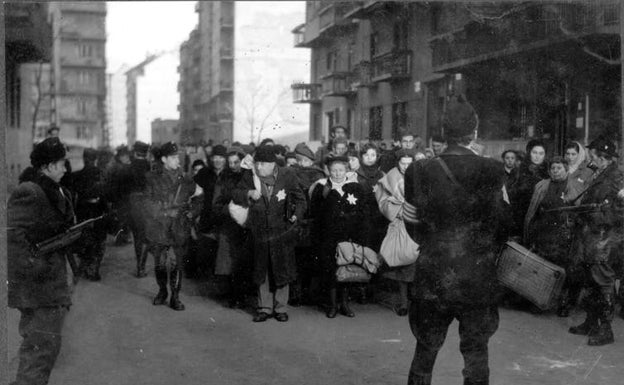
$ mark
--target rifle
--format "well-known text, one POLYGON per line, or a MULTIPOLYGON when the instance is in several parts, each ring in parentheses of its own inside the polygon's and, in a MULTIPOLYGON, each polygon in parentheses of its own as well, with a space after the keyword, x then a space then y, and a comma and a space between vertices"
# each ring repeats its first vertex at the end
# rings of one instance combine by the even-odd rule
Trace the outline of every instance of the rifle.
MULTIPOLYGON (((32 251, 35 255, 44 256, 63 249, 71 245, 81 238, 85 229, 90 228, 98 221, 103 219, 104 215, 98 217, 92 218, 84 221, 71 227, 66 231, 38 243, 32 245, 32 251)), ((67 254, 67 259, 74 277, 77 277, 78 272, 78 268, 73 256, 67 254)))
POLYGON ((556 212, 563 212, 580 213, 598 211, 607 203, 600 203, 602 204, 594 203, 590 204, 583 204, 575 206, 565 206, 557 208, 550 209, 544 210, 545 213, 556 212))

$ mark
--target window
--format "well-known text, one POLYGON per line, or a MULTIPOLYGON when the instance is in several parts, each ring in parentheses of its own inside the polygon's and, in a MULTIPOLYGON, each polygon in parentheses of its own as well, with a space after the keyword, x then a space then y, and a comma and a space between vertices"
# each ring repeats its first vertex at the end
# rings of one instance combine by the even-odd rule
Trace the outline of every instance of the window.
POLYGON ((409 25, 408 23, 400 21, 394 25, 393 34, 393 39, 394 49, 399 50, 406 50, 408 47, 409 25))
POLYGON ((326 71, 329 72, 333 72, 336 67, 336 53, 335 51, 331 51, 327 53, 326 58, 326 71))
POLYGON ((353 116, 352 109, 347 109, 347 115, 346 122, 345 122, 348 129, 351 131, 351 129, 354 125, 352 123, 353 116))
POLYGON ((92 57, 94 52, 93 47, 89 44, 80 44, 79 43, 78 48, 79 57, 83 58, 88 57, 92 57))
POLYGON ((392 139, 401 139, 397 137, 399 130, 407 128, 407 121, 408 123, 407 114, 407 102, 400 102, 392 104, 392 139))
POLYGON ((382 140, 383 111, 383 106, 375 107, 370 109, 369 114, 369 119, 370 123, 369 128, 369 136, 368 134, 370 140, 382 140))
POLYGON ((90 85, 94 83, 94 78, 93 74, 88 71, 79 71, 78 77, 79 83, 79 84, 84 85, 90 85))
POLYGON ((77 100, 77 110, 79 115, 86 115, 87 111, 87 101, 83 99, 79 98, 77 100))
POLYGON ((77 139, 89 139, 90 137, 89 133, 89 128, 85 126, 77 126, 76 129, 76 135, 77 139))
POLYGON ((9 127, 15 128, 19 129, 20 125, 21 103, 21 84, 19 76, 16 76, 16 71, 10 70, 7 76, 7 81, 6 88, 8 92, 6 103, 8 118, 9 127))
POLYGON ((370 35, 370 58, 374 58, 379 52, 379 33, 375 32, 370 35))
POLYGON ((333 111, 331 112, 326 112, 327 126, 329 128, 333 127, 335 123, 334 117, 334 113, 333 111))
POLYGON ((340 110, 339 108, 335 108, 334 111, 334 124, 339 124, 341 123, 340 116, 340 110))

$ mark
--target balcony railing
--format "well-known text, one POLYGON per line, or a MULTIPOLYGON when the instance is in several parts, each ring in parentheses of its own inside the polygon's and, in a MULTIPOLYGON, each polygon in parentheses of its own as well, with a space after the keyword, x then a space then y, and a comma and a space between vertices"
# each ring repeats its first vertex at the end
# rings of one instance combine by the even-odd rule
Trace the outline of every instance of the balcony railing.
POLYGON ((317 83, 295 83, 290 86, 293 92, 293 103, 321 103, 321 89, 322 85, 317 83))
POLYGON ((473 61, 491 58, 507 53, 517 52, 550 41, 576 39, 583 35, 600 34, 619 35, 619 3, 615 1, 605 2, 592 2, 564 3, 543 5, 534 3, 518 9, 516 13, 508 16, 495 26, 476 23, 466 24, 462 29, 434 36, 430 41, 433 67, 438 71, 453 67, 462 62, 466 64, 473 61))
POLYGON ((322 77, 322 96, 339 96, 344 97, 353 95, 357 92, 357 88, 352 87, 353 79, 353 73, 349 72, 332 72, 322 77))
POLYGON ((304 45, 305 41, 305 24, 301 24, 294 29, 292 31, 294 39, 294 46, 297 47, 301 47, 304 45))
POLYGON ((372 63, 368 61, 363 61, 355 65, 353 72, 352 82, 351 86, 356 88, 361 87, 371 87, 376 84, 372 81, 372 63))
POLYGON ((398 80, 402 79, 409 78, 411 74, 411 51, 393 51, 386 54, 374 58, 372 62, 372 81, 374 82, 398 80))

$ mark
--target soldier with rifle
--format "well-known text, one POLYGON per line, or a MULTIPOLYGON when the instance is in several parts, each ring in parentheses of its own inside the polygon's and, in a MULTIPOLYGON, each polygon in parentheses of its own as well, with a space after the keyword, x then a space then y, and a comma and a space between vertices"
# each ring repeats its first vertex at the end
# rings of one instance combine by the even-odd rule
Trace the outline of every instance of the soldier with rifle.
POLYGON ((179 299, 179 293, 181 286, 183 262, 187 252, 190 237, 191 219, 198 209, 191 211, 190 200, 195 190, 195 184, 191 178, 184 175, 180 168, 180 160, 177 146, 173 141, 163 145, 158 152, 155 170, 148 173, 146 178, 147 182, 145 195, 146 237, 149 251, 154 255, 155 262, 155 275, 159 290, 153 301, 153 305, 165 305, 168 297, 167 284, 168 279, 171 291, 171 295, 169 304, 172 309, 179 311, 186 309, 179 299), (169 254, 169 249, 173 249, 174 259, 169 254))
MULTIPOLYGON (((75 219, 70 192, 58 184, 65 173, 65 147, 57 137, 47 139, 36 145, 30 156, 32 166, 35 172, 32 180, 21 183, 11 195, 7 204, 8 270, 8 293, 9 307, 20 309, 21 317, 18 330, 23 339, 19 352, 19 364, 15 384, 46 384, 59 352, 61 344, 61 333, 64 317, 71 304, 70 291, 66 266, 70 252, 67 247, 71 242, 67 240, 50 244, 45 241, 71 228, 75 223, 75 219), (37 244, 47 247, 35 248, 37 244)), ((74 242, 79 236, 73 235, 74 242)))

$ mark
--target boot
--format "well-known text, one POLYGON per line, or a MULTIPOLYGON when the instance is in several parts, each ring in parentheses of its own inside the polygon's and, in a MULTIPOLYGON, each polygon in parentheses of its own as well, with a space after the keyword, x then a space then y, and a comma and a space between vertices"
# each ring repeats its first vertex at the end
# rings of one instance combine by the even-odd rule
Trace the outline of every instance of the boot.
POLYGON ((159 291, 153 301, 153 305, 162 305, 166 304, 167 296, 168 298, 167 285, 167 272, 166 268, 162 267, 156 267, 155 272, 156 280, 159 287, 159 291))
POLYGON ((347 290, 348 289, 344 288, 341 290, 342 298, 340 308, 339 310, 340 314, 341 314, 347 317, 351 318, 355 316, 354 312, 351 310, 348 304, 348 295, 347 290))
POLYGON ((326 316, 329 318, 335 318, 337 314, 337 303, 336 299, 337 295, 337 289, 332 287, 329 291, 329 298, 330 302, 328 310, 326 312, 326 316))
POLYGON ((590 346, 602 346, 608 344, 614 343, 614 337, 610 322, 601 322, 600 326, 592 333, 589 335, 588 344, 590 346))
POLYGON ((598 328, 598 319, 592 315, 588 311, 585 321, 579 325, 570 327, 569 329, 569 333, 577 335, 589 335, 590 333, 598 328))
POLYGON ((180 311, 186 310, 184 305, 179 299, 179 292, 181 288, 182 273, 180 269, 174 268, 171 273, 170 278, 170 285, 171 291, 170 306, 173 310, 180 311))
POLYGON ((137 258, 137 278, 140 278, 148 276, 145 270, 146 262, 148 254, 147 247, 143 246, 140 253, 137 258))

